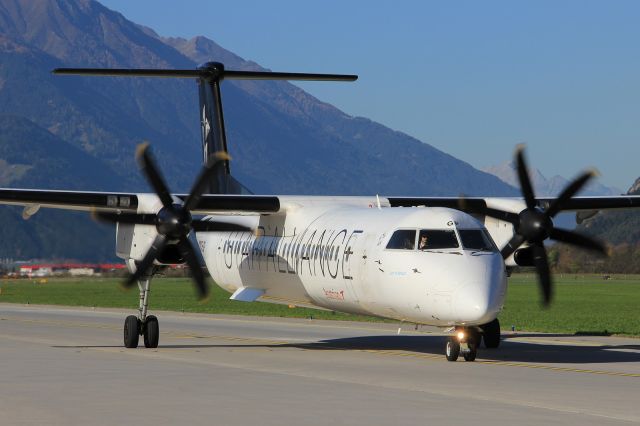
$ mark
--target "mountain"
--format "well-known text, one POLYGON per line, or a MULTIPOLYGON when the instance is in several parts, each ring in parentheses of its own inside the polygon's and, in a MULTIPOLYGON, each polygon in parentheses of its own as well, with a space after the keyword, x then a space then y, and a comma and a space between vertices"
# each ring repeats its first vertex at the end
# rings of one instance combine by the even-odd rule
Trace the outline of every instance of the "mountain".
MULTIPOLYGON (((113 177, 110 169, 99 160, 76 148, 25 118, 5 115, 0 115, 0 185, 27 188, 55 189, 62 187, 70 189, 97 189, 109 184, 113 177), (67 170, 74 170, 74 174, 70 176, 67 170), (26 141, 16 145, 15 141, 26 141)), ((113 247, 113 230, 103 226, 97 227, 85 213, 42 210, 25 222, 21 217, 22 207, 4 206, 0 209, 0 220, 3 238, 0 247, 0 258, 45 258, 95 260, 110 260, 114 258, 113 247)))
MULTIPOLYGON (((590 235, 602 241, 606 242, 609 247, 609 256, 605 257, 567 245, 559 244, 554 245, 550 252, 554 270, 563 273, 622 273, 635 274, 640 273, 640 228, 640 217, 636 211, 601 211, 595 216, 578 226, 577 231, 581 233, 590 235)), ((630 195, 640 195, 640 179, 639 177, 626 193, 630 195)))
MULTIPOLYGON (((597 237, 607 241, 613 245, 640 245, 640 215, 635 211, 623 211, 611 211, 601 212, 591 219, 584 222, 578 229, 597 237)), ((640 178, 638 178, 626 193, 629 195, 640 195, 640 178)))
MULTIPOLYGON (((218 60, 231 69, 265 70, 201 36, 192 39, 164 38, 149 28, 137 24, 92 0, 0 0, 0 115, 27 119, 21 123, 10 119, 0 124, 0 133, 13 136, 4 140, 7 151, 0 151, 0 182, 11 187, 31 186, 118 191, 149 191, 132 158, 136 145, 147 139, 150 143, 173 191, 187 191, 199 168, 201 159, 197 86, 194 81, 149 79, 54 76, 49 71, 56 67, 192 68, 205 61, 218 60), (34 172, 43 168, 45 157, 49 180, 34 172), (52 155, 62 145, 68 152, 66 157, 52 155), (36 138, 43 150, 34 152, 36 138), (16 160, 18 151, 30 154, 16 160)), ((233 174, 256 193, 362 195, 366 194, 417 195, 518 195, 512 187, 431 146, 365 118, 350 116, 287 82, 251 81, 224 81, 222 88, 233 174)), ((20 220, 2 224, 19 234, 35 231, 20 220)), ((86 254, 101 252, 89 231, 85 231, 86 254)), ((42 233, 48 238, 64 240, 72 237, 55 228, 42 233)), ((50 212, 40 212, 32 220, 41 215, 45 219, 50 212)))
POLYGON ((630 188, 628 192, 628 194, 635 195, 640 195, 640 177, 639 177, 630 188))
MULTIPOLYGON (((569 184, 570 180, 558 175, 554 176, 548 179, 537 169, 532 168, 528 171, 537 196, 553 196, 557 195, 569 184)), ((513 160, 509 160, 499 165, 484 168, 483 171, 492 174, 511 186, 519 187, 519 183, 517 177, 516 166, 513 160)), ((604 186, 593 179, 578 195, 592 196, 620 195, 623 191, 617 188, 604 186)))

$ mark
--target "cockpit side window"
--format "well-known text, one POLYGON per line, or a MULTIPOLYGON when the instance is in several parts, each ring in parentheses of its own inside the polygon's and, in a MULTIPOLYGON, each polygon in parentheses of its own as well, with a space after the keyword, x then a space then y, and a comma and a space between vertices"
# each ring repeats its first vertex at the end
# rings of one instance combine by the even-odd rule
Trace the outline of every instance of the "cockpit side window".
POLYGON ((459 232, 463 247, 467 250, 490 251, 497 251, 496 245, 486 231, 481 229, 466 229, 468 230, 459 229, 458 232, 459 232))
POLYGON ((459 248, 459 244, 454 230, 421 230, 419 235, 418 244, 418 250, 447 249, 459 248))
POLYGON ((414 250, 415 246, 416 230, 396 230, 393 234, 388 243, 386 247, 388 249, 393 249, 414 250))

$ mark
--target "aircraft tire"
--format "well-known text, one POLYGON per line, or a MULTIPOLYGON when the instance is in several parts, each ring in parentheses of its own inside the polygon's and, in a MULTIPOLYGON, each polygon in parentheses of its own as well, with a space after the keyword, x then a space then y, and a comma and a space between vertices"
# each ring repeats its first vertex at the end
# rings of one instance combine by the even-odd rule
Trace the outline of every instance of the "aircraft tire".
POLYGON ((127 348, 137 348, 139 339, 140 324, 138 319, 135 315, 130 315, 125 319, 124 328, 124 346, 127 348))
POLYGON ((500 324, 497 318, 489 323, 482 326, 481 327, 483 331, 483 337, 484 343, 486 348, 498 348, 500 344, 500 324))
POLYGON ((159 325, 158 321, 156 317, 152 315, 146 317, 143 336, 144 336, 144 344, 146 348, 157 348, 159 340, 159 325))
POLYGON ((466 362, 471 362, 475 361, 477 354, 477 347, 475 344, 471 344, 468 351, 464 352, 463 356, 466 362))
POLYGON ((457 361, 460 351, 460 343, 453 337, 448 337, 446 344, 446 349, 445 354, 447 360, 452 362, 457 361))

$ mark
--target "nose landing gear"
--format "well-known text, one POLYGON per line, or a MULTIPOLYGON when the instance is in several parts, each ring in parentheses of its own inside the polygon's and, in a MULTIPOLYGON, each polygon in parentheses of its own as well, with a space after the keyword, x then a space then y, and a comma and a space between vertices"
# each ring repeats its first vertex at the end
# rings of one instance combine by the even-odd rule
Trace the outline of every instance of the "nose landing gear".
POLYGON ((457 360, 461 352, 465 361, 475 361, 477 354, 477 349, 481 340, 481 335, 478 330, 474 328, 456 327, 454 334, 447 339, 445 353, 447 361, 457 361, 457 360))

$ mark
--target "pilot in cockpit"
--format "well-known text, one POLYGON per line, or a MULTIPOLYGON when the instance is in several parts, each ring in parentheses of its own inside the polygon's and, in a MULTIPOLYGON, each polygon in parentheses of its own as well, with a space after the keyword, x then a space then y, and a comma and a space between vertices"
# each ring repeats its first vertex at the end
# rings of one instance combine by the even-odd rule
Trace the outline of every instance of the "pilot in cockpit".
POLYGON ((420 240, 418 245, 418 249, 420 250, 424 250, 428 248, 428 239, 427 235, 423 233, 423 234, 420 235, 420 240))

